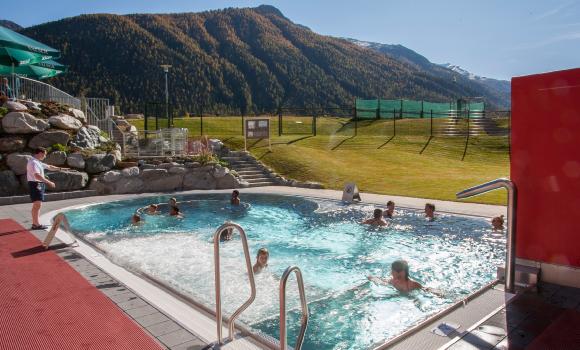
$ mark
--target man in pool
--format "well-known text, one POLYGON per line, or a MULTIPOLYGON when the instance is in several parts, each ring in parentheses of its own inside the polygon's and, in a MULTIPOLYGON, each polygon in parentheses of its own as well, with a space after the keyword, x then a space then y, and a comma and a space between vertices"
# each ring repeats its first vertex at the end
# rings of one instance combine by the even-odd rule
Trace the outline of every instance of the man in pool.
POLYGON ((155 215, 158 214, 158 205, 156 204, 150 204, 147 210, 147 214, 151 215, 155 215))
POLYGON ((380 209, 375 209, 373 214, 373 218, 368 219, 362 222, 362 224, 368 224, 374 226, 387 226, 388 224, 383 218, 383 211, 380 209))
POLYGON ((238 190, 234 190, 232 193, 230 202, 232 206, 233 205, 239 205, 240 203, 239 195, 239 191, 238 190))
POLYGON ((169 199, 168 204, 171 207, 169 208, 173 207, 177 207, 177 201, 175 197, 173 197, 169 199))
POLYGON ((388 279, 374 276, 368 276, 367 278, 372 281, 376 283, 383 284, 390 284, 400 292, 407 293, 419 289, 423 289, 422 285, 416 281, 409 278, 409 268, 408 263, 404 260, 398 260, 393 262, 391 266, 391 272, 392 278, 388 279))
POLYGON ((392 218, 394 214, 395 204, 394 202, 390 200, 390 201, 387 202, 387 208, 384 212, 383 216, 385 217, 383 218, 392 218))
POLYGON ((425 210, 425 217, 426 217, 428 221, 433 221, 435 218, 435 205, 431 203, 427 203, 426 202, 424 212, 425 210))
POLYGON ((140 215, 136 214, 134 214, 131 218, 131 224, 137 226, 142 224, 142 221, 140 215))
POLYGON ((173 217, 179 218, 183 218, 183 216, 180 211, 180 209, 176 206, 171 206, 170 209, 170 213, 169 215, 173 217))
POLYGON ((253 271, 255 275, 259 273, 265 268, 268 266, 269 253, 267 249, 268 248, 260 248, 258 251, 256 258, 256 262, 253 267, 253 271))
POLYGON ((491 222, 493 230, 496 231, 502 231, 504 228, 504 215, 499 216, 495 217, 494 217, 491 222))

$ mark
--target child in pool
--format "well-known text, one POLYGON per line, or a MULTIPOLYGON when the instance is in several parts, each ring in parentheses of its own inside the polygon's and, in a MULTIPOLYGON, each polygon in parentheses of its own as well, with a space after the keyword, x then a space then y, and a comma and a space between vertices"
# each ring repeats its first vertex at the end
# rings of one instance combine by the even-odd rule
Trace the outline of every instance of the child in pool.
POLYGON ((137 226, 142 224, 142 221, 140 215, 136 214, 133 214, 131 218, 131 224, 137 226))
POLYGON ((169 199, 168 204, 171 207, 169 208, 173 207, 177 207, 177 201, 175 197, 173 197, 169 199))
POLYGON ((158 214, 158 205, 154 204, 150 204, 147 210, 147 214, 151 215, 155 215, 158 214))
POLYGON ((234 190, 231 195, 231 199, 230 201, 231 205, 239 205, 240 203, 239 195, 239 191, 238 190, 234 190))
POLYGON ((394 214, 395 204, 393 201, 388 201, 387 204, 387 208, 383 213, 384 218, 392 218, 394 214))
POLYGON ((388 279, 372 276, 366 277, 370 280, 380 284, 389 284, 396 288, 398 291, 406 293, 410 292, 417 289, 423 289, 421 284, 409 278, 409 268, 408 263, 404 260, 398 260, 393 262, 391 266, 391 272, 392 278, 388 279))
POLYGON ((500 215, 502 216, 494 217, 491 222, 493 230, 496 231, 502 231, 504 228, 504 215, 500 215))
POLYGON ((424 212, 425 212, 425 216, 429 222, 435 220, 435 205, 431 203, 427 203, 426 202, 424 212))
POLYGON ((183 218, 183 216, 180 212, 179 208, 176 206, 171 206, 170 209, 170 216, 178 218, 183 218))
POLYGON ((383 211, 380 209, 375 209, 373 214, 373 218, 368 219, 362 222, 362 224, 367 224, 375 226, 387 226, 388 224, 383 218, 383 211))
POLYGON ((255 275, 259 273, 265 268, 268 266, 269 253, 267 249, 265 248, 260 248, 258 251, 256 258, 256 262, 253 267, 253 271, 255 275))

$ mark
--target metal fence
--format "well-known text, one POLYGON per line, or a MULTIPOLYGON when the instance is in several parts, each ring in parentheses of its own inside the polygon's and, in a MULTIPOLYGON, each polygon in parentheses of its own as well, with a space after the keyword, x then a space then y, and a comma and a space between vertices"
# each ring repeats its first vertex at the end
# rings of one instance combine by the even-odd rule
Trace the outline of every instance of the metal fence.
POLYGON ((183 156, 194 153, 198 153, 202 150, 188 139, 188 130, 183 128, 169 128, 152 131, 145 131, 143 130, 135 132, 123 131, 114 124, 113 129, 113 140, 121 146, 121 150, 123 157, 127 158, 136 157, 150 157, 183 156))
POLYGON ((111 109, 109 103, 109 99, 103 98, 89 98, 83 97, 79 99, 81 103, 80 109, 84 112, 87 119, 88 124, 97 126, 102 130, 109 134, 111 138, 113 135, 112 122, 110 118, 111 116, 111 109))
POLYGON ((26 100, 28 99, 39 102, 46 101, 53 101, 71 106, 78 109, 81 109, 81 103, 80 99, 74 97, 48 84, 32 79, 14 75, 11 77, 12 81, 12 85, 14 93, 17 98, 26 100))

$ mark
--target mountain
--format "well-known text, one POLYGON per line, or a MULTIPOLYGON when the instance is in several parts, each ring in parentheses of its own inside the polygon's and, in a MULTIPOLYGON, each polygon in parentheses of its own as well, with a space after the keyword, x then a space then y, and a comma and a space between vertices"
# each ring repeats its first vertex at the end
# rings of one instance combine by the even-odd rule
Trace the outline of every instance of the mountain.
POLYGON ((197 112, 202 107, 204 111, 273 112, 279 107, 336 106, 351 105, 354 98, 400 98, 445 101, 462 96, 484 96, 490 106, 502 106, 506 104, 505 96, 474 81, 460 79, 456 82, 446 76, 440 77, 407 61, 386 55, 341 39, 317 34, 306 27, 294 23, 273 6, 260 6, 256 8, 231 8, 198 13, 114 15, 108 14, 82 15, 23 29, 22 33, 61 50, 63 56, 59 61, 69 66, 68 74, 50 80, 58 87, 73 94, 110 98, 126 112, 142 111, 146 103, 164 100, 164 76, 160 64, 173 65, 169 72, 170 100, 174 108, 182 111, 197 112))
POLYGON ((510 100, 511 84, 509 81, 482 77, 474 74, 464 69, 459 66, 448 63, 442 64, 436 64, 429 61, 428 59, 414 51, 401 45, 391 45, 365 41, 361 41, 356 39, 346 38, 349 41, 357 45, 377 51, 395 59, 405 62, 440 78, 460 80, 464 84, 469 84, 465 79, 469 80, 485 87, 486 89, 491 90, 496 94, 502 95, 505 102, 499 107, 509 107, 510 100))
POLYGON ((8 20, 4 20, 0 19, 0 26, 10 29, 14 31, 18 31, 22 29, 24 28, 22 27, 16 23, 8 20))

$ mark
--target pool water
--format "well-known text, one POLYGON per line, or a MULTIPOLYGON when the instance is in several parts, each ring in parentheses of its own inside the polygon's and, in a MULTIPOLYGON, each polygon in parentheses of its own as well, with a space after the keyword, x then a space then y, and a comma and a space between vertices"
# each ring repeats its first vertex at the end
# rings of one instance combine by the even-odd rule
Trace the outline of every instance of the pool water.
MULTIPOLYGON (((269 267, 256 276, 257 294, 255 302, 240 317, 241 321, 255 330, 278 339, 279 278, 288 266, 297 265, 302 270, 310 309, 310 320, 303 349, 365 349, 397 335, 431 315, 466 297, 494 279, 497 265, 503 264, 505 253, 505 238, 503 234, 492 232, 486 220, 472 217, 440 215, 432 222, 426 221, 420 212, 398 209, 388 228, 374 228, 359 223, 371 215, 374 205, 346 205, 333 201, 280 195, 242 194, 242 207, 231 207, 228 194, 177 196, 184 219, 166 216, 167 206, 161 207, 162 215, 142 215, 144 223, 138 226, 130 225, 130 216, 139 208, 152 203, 166 203, 169 197, 156 197, 107 203, 68 211, 67 215, 73 230, 108 253, 112 260, 126 267, 152 275, 210 307, 215 308, 212 237, 217 227, 229 220, 238 223, 246 230, 253 261, 258 248, 265 247, 270 251, 269 267), (391 262, 403 258, 409 262, 412 277, 425 286, 438 290, 442 297, 424 290, 402 295, 390 286, 368 282, 367 275, 389 277, 391 262)), ((226 316, 247 300, 250 292, 240 239, 236 234, 233 241, 221 243, 222 271, 222 306, 226 316)), ((288 328, 288 343, 293 346, 299 329, 300 312, 298 290, 292 276, 287 288, 288 328)))

